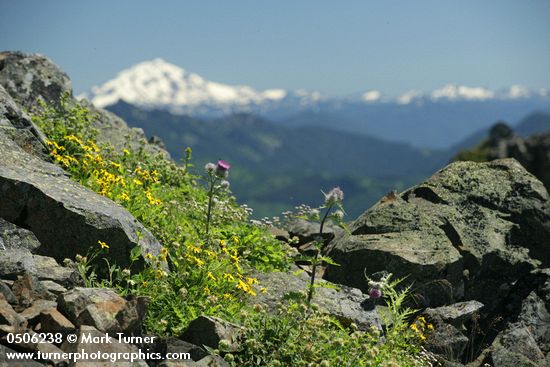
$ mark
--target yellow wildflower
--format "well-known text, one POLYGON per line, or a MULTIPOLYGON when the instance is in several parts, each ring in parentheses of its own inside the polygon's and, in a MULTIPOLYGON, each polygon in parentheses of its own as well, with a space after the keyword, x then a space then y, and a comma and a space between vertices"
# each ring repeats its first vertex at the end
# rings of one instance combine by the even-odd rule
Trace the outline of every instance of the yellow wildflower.
POLYGON ((232 281, 236 279, 233 277, 234 276, 228 273, 226 273, 222 276, 227 280, 232 281))
POLYGON ((255 278, 247 277, 247 283, 250 285, 257 284, 258 282, 259 281, 255 278))
POLYGON ((207 249, 203 251, 209 256, 209 257, 214 258, 218 255, 213 251, 207 249))
POLYGON ((207 277, 214 281, 216 281, 216 277, 210 272, 208 272, 207 277))
POLYGON ((99 246, 100 244, 101 249, 105 249, 103 248, 109 249, 109 247, 106 242, 100 241, 98 241, 99 246))
POLYGON ((203 251, 200 248, 192 244, 188 244, 190 245, 187 245, 187 249, 192 252, 198 254, 199 254, 203 251))

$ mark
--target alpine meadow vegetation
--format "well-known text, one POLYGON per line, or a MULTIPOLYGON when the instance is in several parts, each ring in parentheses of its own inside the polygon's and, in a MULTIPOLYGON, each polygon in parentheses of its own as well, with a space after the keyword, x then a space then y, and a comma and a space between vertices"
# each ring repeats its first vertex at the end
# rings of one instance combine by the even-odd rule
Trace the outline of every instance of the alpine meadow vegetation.
MULTIPOLYGON (((382 298, 387 301, 386 328, 360 331, 355 324, 343 325, 335 318, 322 312, 314 302, 315 267, 331 260, 321 253, 321 241, 314 258, 309 259, 313 269, 310 286, 301 297, 281 300, 274 311, 255 304, 254 299, 260 292, 270 292, 269 284, 261 284, 252 274, 259 272, 288 271, 294 261, 287 245, 275 239, 265 228, 250 221, 250 209, 237 203, 231 193, 227 179, 231 165, 223 160, 205 165, 206 177, 194 174, 190 148, 185 151, 186 160, 180 166, 161 153, 151 153, 144 140, 138 144, 128 138, 125 146, 119 147, 98 140, 100 133, 92 126, 96 117, 66 94, 58 103, 50 105, 43 103, 33 114, 33 120, 46 135, 51 158, 68 172, 73 180, 124 207, 152 233, 163 246, 159 255, 143 253, 139 246, 130 251, 130 266, 123 268, 109 261, 109 242, 97 240, 86 254, 80 254, 65 263, 77 268, 85 285, 89 287, 111 287, 121 294, 145 296, 151 300, 144 324, 147 332, 159 335, 181 335, 191 321, 202 315, 216 316, 245 326, 245 331, 238 351, 229 353, 222 345, 210 352, 220 354, 232 366, 425 366, 430 364, 422 347, 423 338, 431 326, 419 319, 413 321, 414 312, 404 306, 407 291, 397 291, 397 282, 372 283, 371 298, 382 298)), ((328 218, 343 225, 342 190, 336 188, 325 195, 324 215, 320 218, 321 211, 312 212, 320 225, 320 235, 328 218)))

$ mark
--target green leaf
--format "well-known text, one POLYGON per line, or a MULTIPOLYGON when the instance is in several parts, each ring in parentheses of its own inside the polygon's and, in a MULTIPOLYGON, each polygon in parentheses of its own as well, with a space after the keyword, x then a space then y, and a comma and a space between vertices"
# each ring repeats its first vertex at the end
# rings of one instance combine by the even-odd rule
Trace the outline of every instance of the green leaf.
POLYGON ((141 255, 142 254, 141 247, 140 245, 136 245, 131 251, 130 254, 130 261, 133 262, 137 261, 141 255))

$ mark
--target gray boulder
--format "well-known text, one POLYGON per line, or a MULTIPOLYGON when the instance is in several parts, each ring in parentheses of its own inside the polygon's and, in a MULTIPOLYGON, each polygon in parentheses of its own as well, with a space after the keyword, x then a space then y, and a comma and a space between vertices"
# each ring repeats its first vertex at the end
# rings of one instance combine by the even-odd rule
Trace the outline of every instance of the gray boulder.
POLYGON ((106 332, 122 332, 130 334, 141 334, 141 322, 145 316, 147 304, 142 298, 126 300, 115 293, 114 290, 106 288, 83 288, 77 287, 59 296, 57 301, 58 309, 74 324, 78 326, 85 325, 92 326, 101 331, 106 332))
POLYGON ((23 149, 28 152, 36 155, 44 159, 48 159, 48 151, 46 147, 46 139, 42 132, 36 127, 29 116, 21 110, 19 106, 0 84, 0 129, 23 149))
MULTIPOLYGON (((369 330, 372 326, 381 330, 381 322, 376 311, 372 309, 367 310, 366 304, 367 296, 362 293, 361 290, 344 286, 338 286, 322 280, 318 280, 313 299, 313 303, 316 303, 322 311, 335 317, 341 321, 344 325, 356 324, 360 330, 369 330)), ((254 274, 261 286, 265 286, 267 290, 265 293, 258 291, 257 296, 251 299, 251 302, 256 303, 265 304, 268 310, 275 310, 277 303, 281 302, 287 296, 305 291, 309 283, 309 276, 303 272, 299 274, 279 272, 271 272, 254 274)))
POLYGON ((182 340, 189 342, 198 346, 206 346, 212 348, 220 348, 220 341, 224 341, 225 345, 223 349, 227 352, 234 352, 239 348, 239 344, 243 329, 239 326, 219 318, 210 316, 200 316, 191 322, 186 330, 181 337, 182 340))
POLYGON ((456 162, 439 171, 426 181, 388 200, 382 200, 362 215, 350 226, 351 234, 337 241, 330 256, 341 266, 328 266, 325 279, 365 290, 367 286, 363 273, 371 274, 381 271, 389 271, 399 278, 408 277, 406 282, 414 282, 414 290, 422 305, 435 307, 465 299, 474 299, 483 303, 489 310, 507 296, 512 284, 540 264, 550 264, 550 199, 542 183, 511 158, 488 163, 456 162))
POLYGON ((516 322, 509 323, 506 329, 500 332, 487 352, 483 361, 485 363, 490 363, 495 367, 505 367, 550 366, 550 314, 548 309, 543 300, 533 291, 524 301, 522 305, 522 310, 516 322))
POLYGON ((122 266, 128 265, 130 250, 139 244, 144 253, 150 252, 155 255, 159 253, 161 245, 135 218, 122 207, 70 180, 59 167, 41 160, 27 153, 0 131, 0 150, 2 157, 0 164, 0 196, 4 199, 0 200, 0 216, 8 221, 31 231, 36 236, 40 243, 37 253, 50 256, 61 262, 66 258, 73 258, 77 253, 86 254, 91 246, 98 246, 98 240, 106 241, 110 245, 109 257, 122 266))
POLYGON ((456 303, 452 305, 435 308, 427 308, 423 313, 427 318, 434 320, 438 320, 452 325, 460 329, 461 329, 465 322, 473 320, 471 319, 479 314, 483 307, 483 304, 475 300, 464 302, 456 303))
POLYGON ((32 252, 36 251, 40 246, 40 244, 35 235, 31 232, 23 228, 17 226, 7 221, 0 217, 0 251, 5 250, 9 248, 23 248, 28 250, 32 252))
POLYGON ((45 101, 58 101, 62 93, 67 91, 71 91, 71 83, 69 77, 45 56, 38 54, 29 55, 19 52, 12 52, 6 51, 0 53, 0 83, 13 98, 22 106, 30 110, 37 107, 37 102, 40 98, 45 101))
POLYGON ((50 283, 43 284, 44 286, 48 285, 52 288, 60 289, 61 285, 71 287, 79 282, 80 277, 75 269, 61 266, 54 259, 50 257, 33 254, 25 248, 9 248, 5 250, 0 250, 0 278, 7 279, 11 279, 15 280, 19 275, 29 274, 35 276, 42 281, 52 281, 58 283, 57 286, 50 283))

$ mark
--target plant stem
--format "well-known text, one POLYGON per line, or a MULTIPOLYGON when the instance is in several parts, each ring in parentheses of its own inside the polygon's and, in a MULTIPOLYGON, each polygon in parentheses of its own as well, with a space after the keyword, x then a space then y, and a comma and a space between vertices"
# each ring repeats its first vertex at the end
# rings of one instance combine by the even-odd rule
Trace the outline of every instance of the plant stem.
POLYGON ((316 278, 316 274, 318 263, 318 258, 321 251, 321 248, 323 244, 322 235, 324 224, 331 210, 333 205, 330 205, 327 210, 321 221, 319 233, 318 237, 318 241, 320 241, 319 248, 317 249, 313 263, 309 289, 308 291, 307 304, 310 305, 313 295, 315 278, 316 278))
POLYGON ((209 226, 211 218, 211 213, 213 201, 214 183, 215 179, 213 179, 211 175, 210 178, 210 186, 208 194, 209 199, 208 204, 207 215, 206 222, 205 235, 208 236, 209 232, 209 226))

